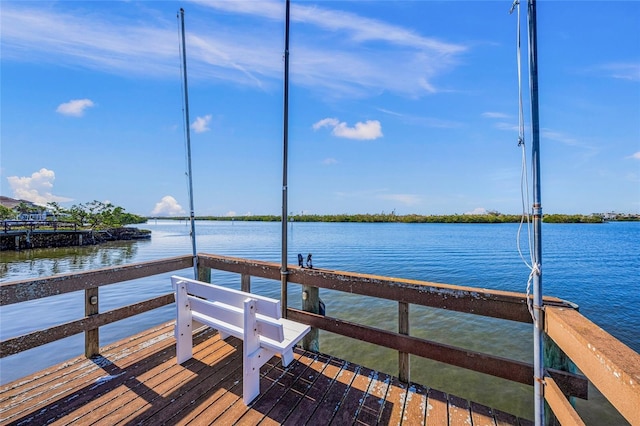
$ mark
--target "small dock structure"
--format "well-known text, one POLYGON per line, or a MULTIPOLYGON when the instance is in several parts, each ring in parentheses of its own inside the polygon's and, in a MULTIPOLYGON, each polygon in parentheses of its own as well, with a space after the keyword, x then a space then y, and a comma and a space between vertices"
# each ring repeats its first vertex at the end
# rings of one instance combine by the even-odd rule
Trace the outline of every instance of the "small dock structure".
MULTIPOLYGON (((412 382, 408 355, 416 355, 523 384, 533 385, 533 366, 527 363, 472 351, 412 336, 408 326, 411 305, 420 305, 519 322, 531 322, 525 294, 464 287, 354 273, 289 266, 288 284, 393 300, 398 304, 398 333, 315 313, 313 307, 285 310, 288 320, 398 351, 398 375, 385 374, 314 350, 312 341, 294 349, 294 360, 285 368, 278 356, 270 359, 260 368, 259 395, 248 405, 243 402, 242 339, 227 337, 210 328, 196 327, 193 336, 193 357, 182 364, 177 364, 174 320, 100 348, 99 327, 174 303, 174 292, 104 312, 99 312, 99 288, 107 284, 129 285, 131 280, 193 268, 194 257, 189 255, 113 267, 0 284, 0 307, 75 291, 84 292, 85 317, 0 342, 2 358, 75 334, 85 333, 85 354, 0 387, 0 425, 9 424, 222 424, 297 424, 528 425, 531 421, 412 382)), ((545 334, 574 363, 582 374, 564 371, 558 366, 545 366, 545 398, 558 424, 584 424, 568 398, 588 398, 587 384, 592 382, 630 424, 640 424, 640 356, 581 315, 571 304, 548 296, 545 301, 545 334)), ((240 291, 251 293, 251 276, 280 282, 280 264, 198 253, 199 279, 204 282, 212 269, 238 274, 240 291)))

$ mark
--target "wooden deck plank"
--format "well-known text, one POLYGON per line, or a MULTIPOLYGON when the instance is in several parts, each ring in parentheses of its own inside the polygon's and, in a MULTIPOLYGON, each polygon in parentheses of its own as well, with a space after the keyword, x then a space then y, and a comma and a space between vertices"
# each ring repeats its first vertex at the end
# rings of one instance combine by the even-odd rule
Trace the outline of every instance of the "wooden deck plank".
POLYGON ((385 399, 379 422, 383 424, 387 424, 400 425, 402 421, 405 401, 407 385, 399 381, 400 380, 392 376, 385 399))
POLYGON ((379 373, 374 371, 368 370, 371 377, 371 381, 368 393, 364 400, 356 419, 356 424, 364 425, 377 424, 383 408, 384 401, 390 384, 391 377, 383 373, 379 373))
MULTIPOLYGON (((209 424, 228 425, 234 424, 247 413, 255 413, 255 417, 249 420, 245 420, 242 424, 256 424, 264 415, 259 410, 264 408, 258 404, 257 410, 255 404, 264 396, 269 394, 269 390, 273 389, 275 394, 277 394, 283 391, 276 384, 280 377, 288 373, 281 367, 280 358, 272 357, 261 370, 260 386, 261 394, 247 407, 242 400, 242 376, 239 381, 239 397, 231 402, 226 410, 216 417, 214 422, 209 424)), ((301 368, 298 363, 294 363, 290 366, 293 367, 301 368)), ((208 424, 198 422, 194 424, 208 424)), ((207 415, 205 417, 209 418, 211 416, 207 415)), ((276 395, 272 396, 277 399, 276 395)), ((271 398, 267 396, 267 399, 271 398)))
MULTIPOLYGON (((297 407, 300 402, 304 397, 312 382, 317 376, 312 366, 316 361, 318 357, 317 353, 299 351, 294 353, 295 361, 307 366, 293 382, 282 396, 271 408, 262 420, 260 424, 265 425, 274 420, 277 424, 282 424, 297 407)), ((242 423, 252 418, 246 414, 240 421, 242 423)))
POLYGON ((295 426, 305 424, 309 419, 315 408, 323 398, 325 393, 340 371, 340 369, 336 364, 331 362, 332 358, 323 354, 318 354, 317 358, 310 366, 308 374, 309 386, 303 398, 295 409, 284 422, 283 425, 295 426))
POLYGON ((426 424, 430 426, 433 425, 448 425, 449 423, 448 396, 443 392, 433 389, 429 389, 428 392, 426 424))
POLYGON ((469 402, 471 412, 472 424, 475 426, 496 426, 496 422, 493 416, 492 409, 484 405, 474 402, 469 402))
POLYGON ((494 410, 494 417, 496 421, 496 426, 519 426, 518 418, 511 414, 497 410, 494 410))
POLYGON ((471 425, 471 416, 468 401, 453 395, 448 395, 449 411, 449 425, 471 425))
POLYGON ((265 389, 250 406, 250 409, 239 418, 239 424, 250 424, 254 425, 262 422, 262 424, 281 424, 286 418, 291 410, 299 401, 302 395, 293 389, 296 383, 304 377, 309 367, 315 359, 315 355, 303 356, 296 352, 294 355, 294 362, 284 370, 280 361, 274 368, 281 372, 276 382, 272 383, 269 389, 265 389))
POLYGON ((359 366, 334 358, 330 361, 333 365, 339 366, 340 370, 324 395, 323 399, 320 401, 315 410, 311 415, 306 423, 308 425, 325 425, 330 423, 338 409, 356 374, 356 370, 359 366))
POLYGON ((496 426, 514 425, 529 426, 531 422, 485 406, 415 384, 403 384, 396 378, 326 355, 296 349, 293 363, 284 369, 279 358, 274 356, 261 369, 261 395, 247 407, 242 400, 242 342, 234 337, 223 341, 214 330, 200 330, 194 334, 194 357, 181 365, 176 364, 173 323, 167 323, 103 348, 101 357, 91 360, 79 357, 3 386, 0 390, 0 425, 78 424, 107 425, 161 424, 182 425, 236 424, 243 425, 316 425, 339 424, 380 425, 401 424, 422 426, 436 424, 496 426))
POLYGON ((368 392, 371 381, 371 376, 369 371, 365 371, 364 367, 360 367, 347 390, 342 402, 334 416, 332 422, 338 425, 353 424, 368 392))
POLYGON ((428 389, 423 386, 412 383, 407 389, 405 406, 402 420, 402 424, 408 425, 423 426, 425 423, 426 418, 427 396, 428 389))

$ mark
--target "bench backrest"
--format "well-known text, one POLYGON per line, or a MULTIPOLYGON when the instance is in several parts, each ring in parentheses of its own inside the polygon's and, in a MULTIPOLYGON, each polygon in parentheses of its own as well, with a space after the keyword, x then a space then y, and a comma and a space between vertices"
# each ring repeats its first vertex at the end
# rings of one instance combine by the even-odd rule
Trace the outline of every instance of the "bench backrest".
POLYGON ((278 321, 281 317, 281 302, 278 300, 216 285, 178 276, 171 276, 173 288, 177 289, 179 285, 185 285, 188 300, 192 311, 211 317, 242 330, 244 322, 244 304, 247 299, 255 300, 256 312, 256 320, 258 328, 258 333, 276 341, 282 341, 284 338, 283 325, 278 321))

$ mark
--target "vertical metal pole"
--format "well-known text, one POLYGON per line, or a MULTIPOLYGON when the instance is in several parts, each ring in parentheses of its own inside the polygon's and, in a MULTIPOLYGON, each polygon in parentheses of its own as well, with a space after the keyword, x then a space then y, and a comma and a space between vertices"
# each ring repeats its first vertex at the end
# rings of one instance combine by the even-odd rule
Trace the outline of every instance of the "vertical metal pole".
POLYGON ((528 0, 529 53, 530 79, 532 126, 532 167, 533 189, 533 203, 534 253, 533 265, 534 270, 533 285, 534 339, 534 420, 536 425, 540 426, 544 424, 545 418, 544 383, 544 357, 542 294, 542 274, 541 270, 542 258, 542 243, 541 234, 542 210, 540 188, 540 137, 538 91, 537 46, 536 7, 535 0, 528 0))
POLYGON ((282 213, 281 217, 282 237, 281 248, 282 246, 281 261, 281 291, 282 317, 287 317, 288 298, 287 289, 287 277, 288 273, 287 266, 287 218, 287 199, 288 201, 287 186, 288 142, 288 112, 289 56, 289 28, 290 6, 290 1, 286 0, 285 35, 284 68, 284 106, 283 129, 283 173, 282 196, 282 213))
POLYGON ((198 280, 198 267, 196 243, 195 228, 195 221, 193 195, 192 171, 191 158, 190 129, 189 107, 188 96, 187 74, 186 51, 184 16, 184 9, 180 7, 181 27, 182 66, 183 67, 184 101, 185 120, 186 140, 187 149, 188 181, 190 212, 191 235, 194 271, 194 278, 198 280))

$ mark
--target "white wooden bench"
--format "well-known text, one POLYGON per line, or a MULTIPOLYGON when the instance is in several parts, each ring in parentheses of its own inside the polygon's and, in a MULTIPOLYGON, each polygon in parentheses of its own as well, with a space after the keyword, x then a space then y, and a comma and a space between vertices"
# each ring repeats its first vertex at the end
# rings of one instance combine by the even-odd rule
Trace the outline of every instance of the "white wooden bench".
POLYGON ((175 292, 177 315, 175 331, 177 362, 180 364, 193 357, 193 322, 201 323, 219 331, 223 339, 230 335, 243 340, 243 401, 247 405, 259 395, 260 367, 275 355, 280 355, 284 367, 293 361, 293 348, 310 330, 310 326, 281 318, 281 304, 278 300, 177 276, 171 276, 172 285, 175 292))

